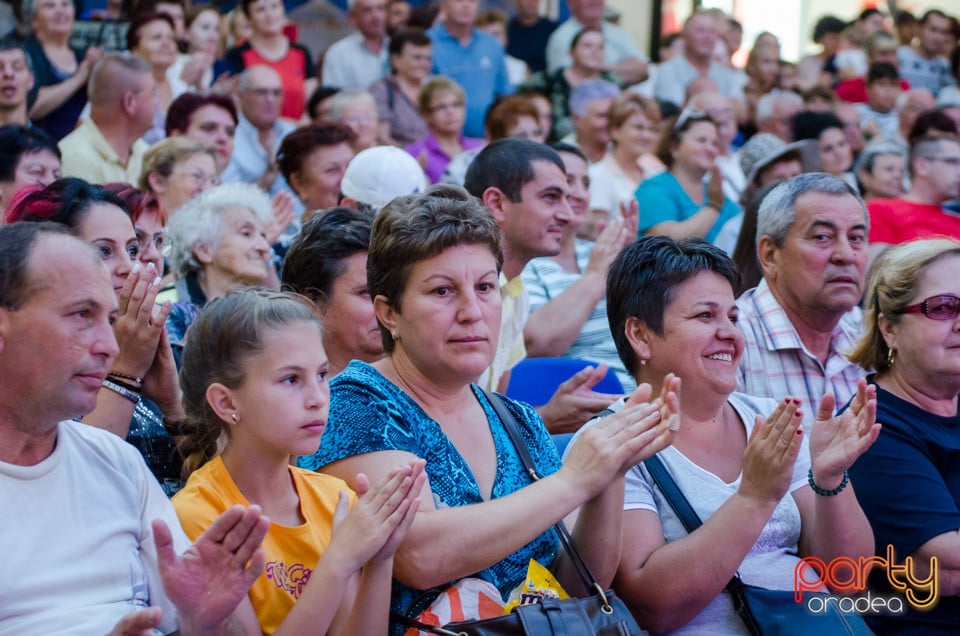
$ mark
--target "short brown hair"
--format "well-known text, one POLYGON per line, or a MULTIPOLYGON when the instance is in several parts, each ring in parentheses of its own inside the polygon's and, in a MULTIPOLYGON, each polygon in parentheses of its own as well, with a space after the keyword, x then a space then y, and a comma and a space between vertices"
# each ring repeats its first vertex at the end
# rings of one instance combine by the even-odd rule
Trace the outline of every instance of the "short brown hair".
POLYGON ((631 117, 638 112, 644 114, 652 123, 659 123, 661 119, 661 113, 658 105, 654 100, 632 92, 625 92, 620 96, 613 99, 608 112, 608 129, 613 130, 619 128, 631 117))
POLYGON ((503 98, 494 103, 487 112, 485 127, 491 141, 509 137, 509 131, 514 128, 522 117, 529 117, 539 124, 539 114, 531 99, 524 96, 512 95, 503 98))
MULTIPOLYGON (((500 242, 500 231, 490 211, 460 186, 438 185, 429 189, 423 195, 399 197, 383 208, 376 217, 372 229, 367 264, 368 288, 371 297, 383 296, 389 306, 399 313, 403 295, 413 266, 418 262, 434 257, 449 248, 459 245, 483 245, 489 248, 496 260, 498 273, 502 268, 503 254, 500 242)), ((390 353, 394 350, 394 342, 388 330, 380 323, 380 329, 385 352, 390 353)))

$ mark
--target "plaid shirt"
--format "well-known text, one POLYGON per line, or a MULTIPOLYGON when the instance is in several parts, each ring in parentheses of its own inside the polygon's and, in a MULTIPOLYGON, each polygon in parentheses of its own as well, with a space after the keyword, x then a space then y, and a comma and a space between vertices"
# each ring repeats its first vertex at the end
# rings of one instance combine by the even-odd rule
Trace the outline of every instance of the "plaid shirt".
POLYGON ((814 420, 820 400, 825 393, 831 392, 835 395, 838 409, 843 406, 855 395, 858 379, 867 375, 863 369, 847 360, 842 353, 852 349, 862 332, 860 308, 856 307, 844 315, 834 329, 826 364, 822 364, 803 344, 795 328, 763 279, 757 287, 744 293, 737 301, 739 312, 739 326, 745 337, 745 347, 738 371, 737 390, 750 395, 781 400, 788 395, 803 400, 803 427, 808 432, 814 420))

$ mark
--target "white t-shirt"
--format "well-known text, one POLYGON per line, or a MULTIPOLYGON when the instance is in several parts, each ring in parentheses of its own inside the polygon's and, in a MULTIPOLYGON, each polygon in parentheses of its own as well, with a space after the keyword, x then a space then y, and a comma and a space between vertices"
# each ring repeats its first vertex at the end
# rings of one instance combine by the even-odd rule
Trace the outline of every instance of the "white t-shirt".
POLYGON ((160 630, 167 634, 177 629, 176 609, 164 593, 159 576, 151 522, 162 518, 171 529, 178 554, 189 546, 174 510, 137 450, 115 435, 82 423, 60 422, 54 453, 35 466, 21 466, 0 462, 0 510, 4 510, 0 531, 0 543, 3 547, 3 574, 0 578, 0 636, 31 634, 107 634, 125 614, 151 606, 160 607, 164 615, 160 630))

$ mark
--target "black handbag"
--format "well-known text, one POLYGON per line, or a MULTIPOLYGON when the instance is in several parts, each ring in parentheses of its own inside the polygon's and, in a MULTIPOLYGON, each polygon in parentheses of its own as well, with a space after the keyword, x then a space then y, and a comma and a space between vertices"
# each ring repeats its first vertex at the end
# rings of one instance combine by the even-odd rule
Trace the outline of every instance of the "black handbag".
MULTIPOLYGON (((735 611, 744 623, 751 636, 783 636, 815 634, 826 636, 869 636, 873 633, 859 614, 842 612, 832 603, 821 603, 824 613, 815 614, 807 610, 808 601, 815 597, 825 598, 827 594, 805 591, 802 603, 797 603, 793 591, 768 589, 746 584, 736 572, 724 589, 731 597, 735 611)), ((690 534, 703 523, 658 456, 654 455, 643 462, 663 496, 690 534)))
MULTIPOLYGON (((623 602, 613 592, 602 588, 573 544, 572 538, 561 520, 553 526, 561 544, 570 557, 586 589, 594 591, 590 597, 563 599, 544 598, 540 603, 518 606, 508 614, 486 619, 447 624, 442 627, 427 625, 396 613, 392 614, 394 621, 409 627, 415 627, 424 632, 446 636, 646 636, 623 602)), ((535 482, 541 478, 535 467, 526 445, 520 435, 516 421, 496 395, 485 391, 487 398, 500 418, 528 473, 535 482)))

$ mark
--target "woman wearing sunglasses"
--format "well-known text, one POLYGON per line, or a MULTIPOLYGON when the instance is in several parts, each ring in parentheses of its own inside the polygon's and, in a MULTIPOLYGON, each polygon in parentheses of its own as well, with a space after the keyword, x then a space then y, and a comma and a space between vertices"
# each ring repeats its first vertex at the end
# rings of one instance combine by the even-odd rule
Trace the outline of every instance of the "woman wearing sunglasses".
MULTIPOLYGON (((912 556, 914 572, 924 578, 933 568, 931 557, 937 557, 940 600, 932 609, 917 612, 906 602, 906 613, 867 618, 876 633, 957 633, 960 625, 960 590, 956 583, 960 568, 960 419, 958 408, 960 378, 960 241, 948 238, 913 241, 890 248, 879 257, 871 273, 866 300, 865 333, 850 359, 876 372, 869 380, 877 385, 877 420, 884 425, 878 439, 850 470, 850 478, 857 485, 856 495, 874 530, 877 554, 888 559, 888 546, 892 546, 897 564, 912 556)), ((879 594, 887 594, 885 568, 873 581, 879 594)), ((918 601, 935 601, 935 593, 919 595, 918 601)))

